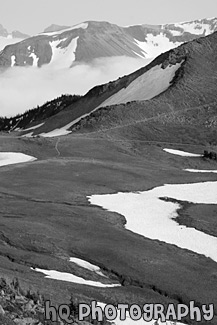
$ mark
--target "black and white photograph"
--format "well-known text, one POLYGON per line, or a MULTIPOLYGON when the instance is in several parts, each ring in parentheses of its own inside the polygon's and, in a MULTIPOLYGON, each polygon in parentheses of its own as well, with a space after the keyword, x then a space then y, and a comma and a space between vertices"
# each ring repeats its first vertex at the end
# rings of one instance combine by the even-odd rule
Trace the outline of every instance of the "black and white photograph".
POLYGON ((43 0, 0 0, 0 241, 0 325, 217 325, 217 0, 211 0, 43 0))

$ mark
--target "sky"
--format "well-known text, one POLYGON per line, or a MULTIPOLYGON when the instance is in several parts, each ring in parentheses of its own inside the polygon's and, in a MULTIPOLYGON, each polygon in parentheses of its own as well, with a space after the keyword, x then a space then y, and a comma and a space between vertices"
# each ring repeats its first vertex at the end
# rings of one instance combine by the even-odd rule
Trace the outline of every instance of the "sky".
POLYGON ((0 22, 8 31, 17 30, 32 35, 36 34, 42 31, 51 24, 67 25, 71 26, 81 22, 89 20, 106 21, 117 24, 121 26, 125 26, 137 24, 161 24, 173 22, 179 22, 204 18, 209 18, 217 16, 217 0, 106 0, 29 0, 0 0, 1 7, 0 18, 0 22))

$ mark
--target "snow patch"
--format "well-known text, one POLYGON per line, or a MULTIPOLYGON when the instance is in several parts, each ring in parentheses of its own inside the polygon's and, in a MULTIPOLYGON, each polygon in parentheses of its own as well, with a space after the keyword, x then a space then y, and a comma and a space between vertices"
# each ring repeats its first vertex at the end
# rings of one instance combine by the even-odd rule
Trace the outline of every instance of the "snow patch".
POLYGON ((39 128, 40 127, 45 124, 43 123, 45 122, 42 123, 29 128, 23 130, 23 131, 27 131, 39 128))
POLYGON ((33 136, 33 132, 31 132, 26 134, 25 134, 20 137, 32 137, 33 136))
POLYGON ((177 155, 185 157, 201 157, 204 155, 199 154, 195 154, 187 152, 181 151, 182 150, 166 149, 167 148, 163 149, 165 152, 175 155, 177 155))
POLYGON ((105 276, 102 272, 101 272, 99 267, 92 264, 84 260, 78 258, 72 257, 74 258, 70 258, 70 262, 72 262, 76 264, 81 267, 93 272, 97 273, 98 275, 106 277, 105 276))
POLYGON ((54 64, 55 68, 63 69, 61 68, 68 68, 71 66, 75 59, 75 54, 77 46, 77 42, 79 37, 75 37, 77 38, 72 39, 71 43, 66 47, 65 48, 57 47, 65 40, 60 40, 49 42, 52 49, 52 58, 49 64, 49 66, 53 66, 54 64))
POLYGON ((217 173, 217 170, 203 170, 189 169, 184 169, 184 171, 196 173, 217 173))
POLYGON ((176 30, 170 30, 171 34, 174 36, 180 36, 184 33, 183 32, 176 30))
POLYGON ((113 105, 139 100, 139 101, 152 99, 169 88, 177 70, 181 67, 182 62, 175 65, 170 65, 163 70, 160 64, 152 68, 139 77, 134 80, 128 87, 122 89, 102 103, 98 108, 113 105))
POLYGON ((188 23, 183 23, 179 24, 179 23, 174 24, 175 28, 176 27, 182 28, 184 32, 187 32, 196 35, 202 35, 206 36, 210 34, 215 30, 211 29, 211 25, 209 24, 202 23, 196 22, 186 22, 188 23))
POLYGON ((11 67, 13 67, 16 63, 16 57, 17 56, 13 55, 11 57, 11 67))
POLYGON ((217 263, 217 237, 211 236, 195 229, 178 224, 175 220, 178 216, 177 212, 181 206, 177 203, 169 202, 168 197, 180 201, 186 201, 197 204, 217 204, 217 182, 203 182, 205 183, 181 184, 168 184, 146 191, 135 193, 121 193, 113 194, 88 196, 88 199, 91 204, 99 206, 109 211, 123 215, 126 219, 126 229, 153 240, 159 240, 166 243, 175 245, 183 249, 187 249, 196 253, 204 255, 212 259, 217 263))
POLYGON ((139 46, 146 58, 153 58, 159 56, 161 52, 162 53, 174 48, 182 44, 181 42, 172 42, 168 39, 166 35, 161 32, 159 35, 154 35, 150 33, 146 35, 146 41, 142 42, 135 39, 134 40, 137 46, 139 46))
POLYGON ((61 128, 57 129, 54 130, 47 133, 43 133, 39 134, 39 136, 48 137, 54 137, 67 135, 71 133, 73 131, 69 131, 68 129, 77 123, 83 118, 89 115, 93 112, 99 108, 96 108, 89 113, 87 113, 77 118, 65 126, 61 128))
POLYGON ((34 67, 38 67, 38 63, 39 59, 36 55, 35 53, 32 53, 28 56, 33 58, 33 62, 32 66, 34 67))
POLYGON ((28 155, 26 155, 22 153, 5 152, 1 152, 0 155, 0 166, 4 166, 9 165, 21 163, 28 162, 36 160, 36 158, 28 155))
POLYGON ((71 131, 66 130, 71 127, 75 122, 74 121, 61 128, 57 129, 54 130, 47 133, 43 133, 39 134, 39 136, 46 137, 54 137, 67 135, 71 133, 71 131))
POLYGON ((118 287, 121 285, 119 284, 105 284, 100 282, 88 280, 85 280, 84 278, 76 276, 70 273, 66 273, 53 270, 48 270, 36 268, 35 269, 31 268, 32 270, 45 274, 45 277, 51 279, 56 280, 69 282, 74 283, 91 286, 106 288, 107 287, 118 287))

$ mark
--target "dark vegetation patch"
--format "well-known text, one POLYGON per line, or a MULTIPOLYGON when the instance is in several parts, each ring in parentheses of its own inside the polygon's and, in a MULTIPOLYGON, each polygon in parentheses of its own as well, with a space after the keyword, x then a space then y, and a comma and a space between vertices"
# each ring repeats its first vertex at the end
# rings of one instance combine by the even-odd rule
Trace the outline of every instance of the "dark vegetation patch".
POLYGON ((209 158, 207 159, 215 160, 216 162, 217 158, 217 153, 213 151, 210 151, 210 152, 206 150, 204 150, 204 155, 203 153, 204 158, 209 158))
POLYGON ((16 128, 22 129, 28 126, 29 127, 33 126, 37 123, 43 122, 50 117, 57 114, 71 104, 76 102, 80 97, 79 95, 63 95, 51 101, 47 102, 41 106, 37 106, 37 107, 26 111, 25 113, 21 114, 19 114, 11 118, 6 118, 8 117, 2 118, 4 117, 0 118, 0 131, 11 131, 16 130, 16 128))
MULTIPOLYGON (((38 324, 43 325, 68 325, 65 321, 61 320, 57 321, 45 320, 45 303, 46 299, 39 291, 35 292, 31 289, 23 290, 17 278, 15 278, 10 282, 6 281, 4 278, 0 278, 0 323, 3 325, 17 325, 15 324, 24 325, 34 325, 38 324)), ((78 304, 85 301, 78 301, 80 300, 72 295, 67 304, 69 306, 71 318, 76 325, 88 324, 101 325, 110 324, 105 318, 101 321, 94 321, 90 318, 86 318, 84 323, 79 321, 78 320, 79 313, 78 312, 79 308, 78 304)), ((50 301, 50 305, 56 305, 51 303, 50 301)))

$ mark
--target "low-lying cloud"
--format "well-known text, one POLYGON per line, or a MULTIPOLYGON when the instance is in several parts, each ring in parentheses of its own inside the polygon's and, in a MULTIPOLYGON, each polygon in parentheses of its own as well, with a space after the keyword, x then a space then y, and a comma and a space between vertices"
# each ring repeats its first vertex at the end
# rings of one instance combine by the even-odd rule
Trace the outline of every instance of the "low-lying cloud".
POLYGON ((30 67, 26 68, 20 67, 14 67, 0 74, 0 116, 5 116, 10 117, 42 104, 63 94, 78 94, 82 95, 96 85, 105 83, 116 79, 121 76, 128 74, 148 64, 150 60, 130 58, 128 57, 113 57, 111 58, 96 59, 91 64, 78 64, 69 69, 56 69, 48 65, 41 68, 30 67))

